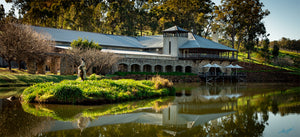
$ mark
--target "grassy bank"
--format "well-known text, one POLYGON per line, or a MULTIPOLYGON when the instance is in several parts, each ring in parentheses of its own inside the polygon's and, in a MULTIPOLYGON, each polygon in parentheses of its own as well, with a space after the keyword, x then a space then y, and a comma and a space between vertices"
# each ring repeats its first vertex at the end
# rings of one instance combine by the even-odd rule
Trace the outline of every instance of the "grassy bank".
POLYGON ((8 69, 6 68, 0 68, 0 86, 19 85, 29 85, 37 83, 50 82, 55 82, 55 83, 59 82, 63 80, 73 80, 77 79, 77 76, 75 75, 50 75, 52 74, 46 75, 35 74, 37 75, 28 74, 26 71, 22 71, 15 69, 13 69, 13 72, 8 71, 8 69))
POLYGON ((75 104, 92 104, 107 103, 120 102, 129 100, 133 100, 163 96, 164 96, 176 93, 172 87, 174 85, 166 79, 163 79, 159 77, 156 77, 151 80, 145 80, 137 81, 129 79, 113 80, 108 79, 96 80, 79 81, 69 80, 65 80, 59 83, 48 82, 36 84, 32 86, 25 89, 21 97, 26 102, 52 103, 75 104))

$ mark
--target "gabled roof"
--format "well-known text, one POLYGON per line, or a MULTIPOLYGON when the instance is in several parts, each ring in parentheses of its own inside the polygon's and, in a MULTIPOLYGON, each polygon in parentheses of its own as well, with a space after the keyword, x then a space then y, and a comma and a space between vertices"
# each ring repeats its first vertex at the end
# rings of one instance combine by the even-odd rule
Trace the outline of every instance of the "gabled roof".
POLYGON ((173 27, 163 30, 163 32, 188 32, 188 31, 182 28, 177 26, 173 26, 173 27))
POLYGON ((147 36, 137 37, 138 41, 144 46, 146 47, 144 48, 163 48, 163 35, 156 35, 154 36, 147 36))
POLYGON ((73 40, 77 40, 79 37, 88 39, 90 41, 92 40, 100 45, 105 46, 127 47, 130 48, 144 48, 144 47, 135 37, 125 36, 116 35, 112 35, 97 33, 90 32, 78 31, 62 29, 51 28, 43 27, 32 26, 32 28, 38 32, 47 33, 48 33, 52 36, 52 40, 62 42, 72 42, 73 40))
POLYGON ((189 33, 189 39, 186 43, 179 47, 181 49, 191 48, 195 48, 212 49, 222 50, 231 51, 237 51, 237 50, 226 46, 212 41, 204 38, 195 34, 189 33))

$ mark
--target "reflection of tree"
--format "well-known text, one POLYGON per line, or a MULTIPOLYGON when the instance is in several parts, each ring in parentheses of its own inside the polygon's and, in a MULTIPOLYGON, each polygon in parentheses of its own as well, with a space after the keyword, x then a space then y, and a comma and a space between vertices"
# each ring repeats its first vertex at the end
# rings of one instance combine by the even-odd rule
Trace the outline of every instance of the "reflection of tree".
POLYGON ((31 114, 24 112, 19 101, 12 101, 12 102, 5 100, 3 100, 3 107, 1 111, 0 112, 0 136, 13 136, 11 137, 22 136, 24 137, 29 136, 34 136, 41 132, 44 129, 49 127, 51 122, 49 118, 41 117, 37 117, 31 114))

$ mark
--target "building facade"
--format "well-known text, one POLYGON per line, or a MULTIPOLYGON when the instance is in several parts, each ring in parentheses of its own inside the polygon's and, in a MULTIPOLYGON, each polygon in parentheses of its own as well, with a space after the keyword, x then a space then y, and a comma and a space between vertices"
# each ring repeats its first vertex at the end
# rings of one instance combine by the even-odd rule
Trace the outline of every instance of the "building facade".
MULTIPOLYGON (((79 37, 87 39, 90 41, 92 40, 102 46, 102 52, 110 52, 118 55, 122 58, 113 67, 111 71, 113 73, 118 71, 129 72, 181 72, 196 73, 209 71, 209 69, 202 67, 208 63, 213 64, 217 64, 221 66, 226 66, 238 59, 230 54, 237 51, 234 49, 223 45, 201 37, 176 26, 169 28, 163 31, 163 35, 135 37, 103 34, 99 33, 77 31, 33 26, 31 27, 38 32, 46 33, 49 34, 56 43, 56 48, 62 50, 71 48, 70 44, 73 40, 77 40, 79 37)), ((68 64, 68 59, 64 56, 58 54, 51 59, 50 64, 50 71, 55 73, 58 69, 62 75, 75 73, 72 71, 68 71, 72 66, 68 64)), ((226 69, 219 68, 219 71, 225 72, 226 69)))

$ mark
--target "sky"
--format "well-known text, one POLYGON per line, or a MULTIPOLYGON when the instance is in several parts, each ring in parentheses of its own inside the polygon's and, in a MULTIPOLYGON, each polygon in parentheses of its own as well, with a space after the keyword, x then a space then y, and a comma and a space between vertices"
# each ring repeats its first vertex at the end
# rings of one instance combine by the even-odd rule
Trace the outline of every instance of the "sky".
MULTIPOLYGON (((300 0, 261 0, 264 4, 265 5, 264 9, 268 9, 270 11, 270 15, 269 15, 263 19, 267 32, 271 35, 268 37, 271 41, 275 40, 279 40, 283 37, 287 37, 286 38, 299 40, 300 38, 300 0)), ((7 4, 4 0, 0 0, 0 4, 4 4, 5 12, 7 13, 11 7, 11 4, 7 4)), ((212 0, 216 5, 220 5, 221 1, 222 0, 212 0)))

